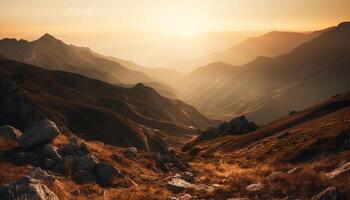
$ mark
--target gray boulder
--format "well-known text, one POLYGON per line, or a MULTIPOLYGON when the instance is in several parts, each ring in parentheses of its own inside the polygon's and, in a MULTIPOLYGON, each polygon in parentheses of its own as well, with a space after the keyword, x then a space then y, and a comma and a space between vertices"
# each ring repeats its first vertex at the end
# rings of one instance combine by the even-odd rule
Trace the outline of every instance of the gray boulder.
POLYGON ((47 119, 43 120, 35 123, 29 130, 25 131, 23 135, 20 139, 20 146, 25 149, 28 148, 32 147, 36 145, 51 141, 55 138, 57 137, 60 132, 55 123, 47 119))
POLYGON ((98 162, 97 158, 95 158, 92 154, 88 154, 88 155, 77 157, 75 159, 75 166, 76 170, 90 170, 94 168, 97 164, 98 162))
POLYGON ((138 151, 137 148, 133 147, 129 147, 124 150, 124 155, 129 158, 136 159, 139 157, 138 151))
POLYGON ((43 148, 41 152, 42 157, 51 159, 55 161, 60 160, 62 160, 62 158, 58 153, 56 147, 54 147, 54 146, 50 144, 46 144, 43 148))
POLYGON ((22 199, 29 200, 59 200, 55 193, 51 191, 48 187, 43 184, 40 183, 34 179, 32 179, 28 177, 22 177, 22 178, 15 182, 7 186, 0 188, 0 199, 14 199, 18 200, 22 199))
POLYGON ((188 171, 185 172, 181 174, 181 178, 188 182, 192 182, 190 183, 194 182, 194 174, 190 172, 186 172, 188 171))
POLYGON ((323 191, 312 198, 311 200, 341 200, 340 194, 337 188, 333 186, 334 187, 329 187, 323 191))
POLYGON ((0 127, 0 151, 9 151, 14 149, 15 148, 19 147, 19 138, 22 136, 22 132, 15 128, 11 126, 7 125, 0 127))
POLYGON ((99 163, 98 163, 95 168, 95 175, 100 183, 104 185, 112 185, 115 183, 115 179, 119 176, 120 176, 120 172, 111 165, 107 163, 103 162, 99 163))
POLYGON ((246 187, 246 190, 250 192, 257 192, 262 190, 262 188, 263 190, 265 186, 261 183, 254 183, 256 184, 251 184, 246 187))
POLYGON ((170 178, 170 180, 166 183, 168 184, 166 184, 169 190, 175 193, 183 192, 185 190, 189 188, 193 188, 193 185, 190 183, 182 179, 177 177, 172 177, 174 178, 170 178))

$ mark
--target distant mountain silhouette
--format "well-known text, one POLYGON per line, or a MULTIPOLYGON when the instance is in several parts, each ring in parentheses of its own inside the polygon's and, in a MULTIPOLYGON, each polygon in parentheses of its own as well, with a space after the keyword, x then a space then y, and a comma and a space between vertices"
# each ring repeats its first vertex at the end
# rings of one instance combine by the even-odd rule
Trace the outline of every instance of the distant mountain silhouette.
POLYGON ((167 137, 195 132, 195 128, 206 128, 214 123, 202 115, 194 108, 182 102, 169 99, 161 96, 154 90, 140 83, 133 87, 128 88, 112 85, 104 82, 79 75, 61 71, 52 71, 26 64, 4 59, 0 61, 0 124, 9 124, 23 129, 33 122, 43 118, 49 118, 57 123, 64 133, 74 132, 85 138, 99 140, 111 144, 127 146, 135 146, 146 150, 148 142, 153 142, 152 137, 167 137))
POLYGON ((343 92, 350 89, 349 79, 350 69, 350 57, 348 56, 350 52, 350 23, 346 22, 339 25, 335 28, 327 31, 312 40, 301 45, 289 53, 272 58, 260 57, 249 63, 238 67, 232 67, 226 66, 222 74, 222 64, 213 64, 188 74, 185 78, 180 80, 179 88, 192 88, 182 95, 187 102, 195 106, 202 112, 209 116, 224 119, 229 119, 233 116, 244 114, 260 123, 266 122, 284 115, 292 110, 305 108, 312 105, 321 100, 329 97, 335 93, 343 92))
POLYGON ((290 52, 292 50, 303 43, 307 42, 325 32, 335 27, 331 27, 326 29, 309 33, 289 32, 273 31, 265 34, 261 36, 247 39, 243 42, 239 44, 233 46, 226 50, 214 53, 207 56, 201 57, 196 59, 188 60, 182 60, 174 61, 173 65, 186 66, 190 68, 190 69, 194 69, 199 66, 209 64, 209 63, 221 61, 233 65, 241 65, 251 61, 260 56, 271 57, 290 52))
POLYGON ((8 39, 0 40, 0 54, 10 59, 17 61, 35 65, 48 69, 64 70, 65 71, 77 73, 93 78, 95 78, 112 83, 134 84, 140 82, 153 82, 154 80, 143 73, 131 70, 116 62, 98 56, 88 48, 78 47, 72 45, 68 45, 48 34, 45 34, 37 40, 29 42, 24 40, 8 39))

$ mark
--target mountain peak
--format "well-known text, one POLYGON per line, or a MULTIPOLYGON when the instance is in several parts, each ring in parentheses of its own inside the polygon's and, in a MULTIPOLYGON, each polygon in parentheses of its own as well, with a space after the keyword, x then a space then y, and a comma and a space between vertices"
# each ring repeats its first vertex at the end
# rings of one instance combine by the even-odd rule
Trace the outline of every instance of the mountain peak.
POLYGON ((47 33, 46 33, 37 40, 39 41, 57 41, 57 39, 53 36, 47 33))
POLYGON ((350 22, 344 22, 340 23, 337 27, 338 29, 349 30, 350 30, 350 22))

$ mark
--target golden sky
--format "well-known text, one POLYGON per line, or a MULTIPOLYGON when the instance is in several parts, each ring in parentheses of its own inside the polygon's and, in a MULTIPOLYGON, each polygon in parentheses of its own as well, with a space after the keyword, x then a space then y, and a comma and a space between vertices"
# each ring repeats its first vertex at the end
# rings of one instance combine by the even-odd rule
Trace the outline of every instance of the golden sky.
POLYGON ((33 37, 46 32, 60 34, 73 35, 128 31, 154 32, 171 35, 186 35, 204 32, 230 30, 269 30, 273 29, 286 30, 312 30, 334 25, 342 21, 350 20, 350 0, 58 0, 0 0, 0 35, 33 37))

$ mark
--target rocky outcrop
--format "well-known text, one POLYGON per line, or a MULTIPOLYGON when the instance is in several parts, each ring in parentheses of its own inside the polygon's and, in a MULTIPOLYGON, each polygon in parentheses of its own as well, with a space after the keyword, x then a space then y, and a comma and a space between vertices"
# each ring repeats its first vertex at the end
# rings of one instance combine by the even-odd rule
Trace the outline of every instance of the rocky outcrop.
POLYGON ((19 138, 22 136, 22 132, 15 128, 11 126, 7 125, 0 127, 0 151, 9 151, 14 149, 15 148, 19 147, 19 138))
POLYGON ((115 183, 115 179, 119 177, 117 176, 120 176, 120 172, 111 165, 107 163, 103 162, 99 163, 98 163, 95 168, 95 175, 100 183, 103 185, 112 185, 115 183))
POLYGON ((36 200, 59 200, 55 193, 50 190, 47 186, 34 179, 32 179, 26 176, 11 184, 7 186, 0 188, 0 199, 17 199, 36 200))
POLYGON ((200 135, 199 140, 208 140, 219 137, 219 136, 230 135, 238 135, 246 133, 253 131, 257 129, 257 127, 254 122, 250 122, 244 117, 246 116, 241 116, 233 119, 229 122, 225 122, 219 125, 218 127, 214 128, 210 128, 208 129, 200 135))
POLYGON ((52 141, 55 137, 57 137, 60 132, 55 123, 50 120, 46 119, 35 123, 31 128, 25 131, 23 135, 20 139, 20 146, 25 149, 28 148, 32 147, 36 145, 52 141))
POLYGON ((256 124, 253 122, 248 121, 245 117, 246 116, 241 116, 233 119, 229 122, 225 122, 221 124, 215 128, 211 127, 209 128, 205 131, 201 133, 199 137, 198 137, 193 141, 185 145, 182 149, 182 151, 187 151, 191 149, 197 144, 202 141, 215 139, 215 138, 227 135, 239 135, 254 131, 258 128, 256 124))

